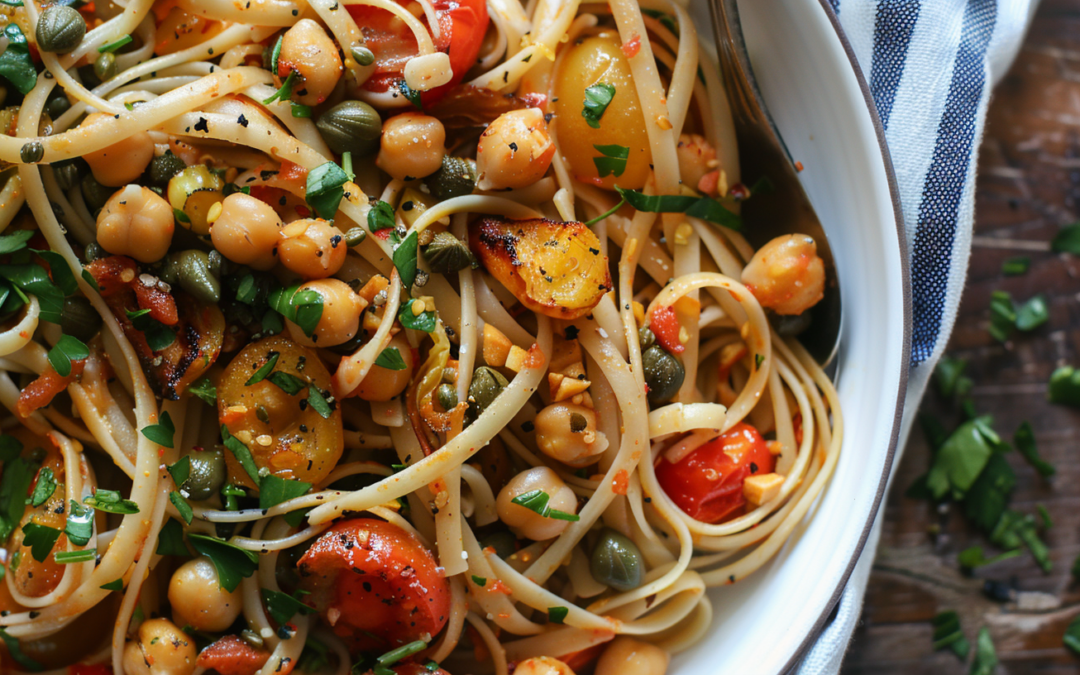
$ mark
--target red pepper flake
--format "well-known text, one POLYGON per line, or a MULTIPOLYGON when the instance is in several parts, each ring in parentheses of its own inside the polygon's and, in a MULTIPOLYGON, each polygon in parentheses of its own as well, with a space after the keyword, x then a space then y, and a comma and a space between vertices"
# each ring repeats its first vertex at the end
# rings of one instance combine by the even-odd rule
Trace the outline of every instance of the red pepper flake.
POLYGON ((799 172, 803 171, 804 167, 801 161, 795 161, 794 165, 797 172, 799 172))
POLYGON ((311 212, 306 206, 302 205, 298 205, 295 207, 295 211, 300 217, 305 219, 311 217, 311 212))
POLYGON ((641 46, 640 36, 634 32, 628 41, 622 44, 621 48, 627 59, 635 57, 639 53, 641 46))
POLYGON ((512 590, 499 579, 489 579, 485 588, 490 593, 498 593, 506 595, 512 595, 512 590))
POLYGON ((660 346, 672 354, 680 354, 686 349, 679 339, 679 335, 681 327, 673 306, 668 305, 656 308, 652 312, 648 326, 655 335, 660 346))
POLYGON ((621 470, 617 472, 612 481, 612 488, 614 493, 618 495, 626 495, 627 493, 629 480, 628 474, 626 470, 621 470))

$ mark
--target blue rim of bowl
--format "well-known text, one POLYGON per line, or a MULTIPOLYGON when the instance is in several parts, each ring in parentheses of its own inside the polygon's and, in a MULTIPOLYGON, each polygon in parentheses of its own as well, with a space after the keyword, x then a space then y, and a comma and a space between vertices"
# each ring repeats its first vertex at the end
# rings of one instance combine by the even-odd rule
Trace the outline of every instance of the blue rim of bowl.
POLYGON ((816 642, 838 606, 851 575, 861 556, 884 499, 892 469, 897 453, 909 375, 911 344, 912 309, 909 252, 898 185, 883 126, 862 68, 829 0, 818 0, 836 33, 857 79, 876 134, 886 174, 895 216, 901 264, 904 328, 901 371, 896 406, 884 468, 879 481, 873 505, 852 558, 849 562, 826 607, 816 621, 813 628, 789 660, 781 672, 791 672, 798 667, 811 647, 816 642))

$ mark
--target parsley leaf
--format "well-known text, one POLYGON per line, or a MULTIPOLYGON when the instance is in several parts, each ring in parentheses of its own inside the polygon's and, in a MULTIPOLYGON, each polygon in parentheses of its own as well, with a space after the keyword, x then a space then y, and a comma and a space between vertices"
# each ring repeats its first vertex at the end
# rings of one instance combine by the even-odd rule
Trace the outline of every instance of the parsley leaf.
POLYGON ((989 333, 997 340, 1003 342, 1007 340, 1016 324, 1017 316, 1010 294, 1004 291, 995 291, 991 294, 990 309, 990 324, 989 333))
POLYGON ((1063 638, 1063 645, 1074 653, 1080 655, 1080 615, 1077 615, 1070 623, 1066 629, 1063 638))
POLYGON ((227 449, 231 451, 254 484, 259 485, 260 481, 260 477, 249 448, 243 442, 231 435, 226 426, 222 424, 221 429, 223 443, 227 449))
POLYGON ((167 470, 172 478, 176 486, 181 486, 187 480, 190 475, 191 465, 190 457, 186 455, 175 463, 167 466, 167 470))
POLYGON ((959 658, 966 660, 971 645, 961 631, 959 616, 955 611, 947 611, 938 614, 930 621, 933 628, 933 649, 938 650, 949 646, 959 658))
POLYGON ((323 419, 327 419, 332 415, 333 411, 329 403, 318 388, 314 385, 309 385, 308 390, 308 403, 323 419))
POLYGON ((30 547, 32 556, 37 562, 45 562, 61 533, 59 529, 41 525, 33 521, 23 526, 22 530, 24 534, 23 545, 30 547))
POLYGON ((391 204, 387 202, 378 200, 374 200, 367 215, 368 226, 370 231, 374 232, 386 229, 391 229, 395 227, 394 210, 391 204))
POLYGON ((62 335, 55 346, 49 350, 47 357, 50 364, 60 377, 69 377, 72 371, 72 362, 84 359, 89 356, 88 347, 81 341, 71 335, 62 335))
POLYGON ((476 575, 472 575, 471 578, 474 584, 480 587, 484 587, 486 585, 487 579, 476 575))
POLYGON ((1045 295, 1038 294, 1016 308, 1016 327, 1022 331, 1030 331, 1047 322, 1049 318, 1049 310, 1045 295))
POLYGON ((314 609, 304 604, 295 597, 282 592, 265 589, 261 589, 261 595, 268 611, 277 624, 282 625, 287 624, 298 611, 304 615, 314 613, 314 609))
POLYGON ((1017 276, 1025 274, 1029 270, 1031 263, 1031 258, 1026 257, 1016 257, 1008 259, 1002 264, 1002 273, 1006 276, 1017 276))
POLYGON ((283 82, 280 88, 270 97, 262 101, 265 106, 278 100, 285 101, 290 99, 292 94, 292 89, 298 77, 298 71, 292 70, 283 82))
POLYGON ((629 156, 629 147, 614 144, 612 145, 593 145, 594 149, 598 151, 601 155, 600 157, 594 157, 593 161, 601 178, 611 175, 618 177, 622 175, 626 168, 627 160, 629 156))
POLYGON ((740 217, 712 198, 675 195, 647 195, 635 190, 626 189, 616 186, 615 189, 625 201, 638 211, 657 213, 684 213, 688 216, 698 218, 739 232, 742 228, 742 222, 740 217))
POLYGON ((168 498, 186 524, 191 525, 193 518, 193 510, 181 494, 176 491, 171 491, 168 498))
POLYGON ((963 397, 971 390, 972 380, 963 374, 967 364, 966 360, 947 357, 942 357, 934 370, 934 378, 940 393, 946 398, 963 397))
POLYGON ((0 236, 0 255, 5 255, 25 249, 30 238, 34 236, 35 230, 19 230, 10 234, 0 236))
POLYGON ((29 489, 38 470, 38 464, 20 457, 6 461, 0 480, 0 541, 5 540, 16 527, 20 521, 25 510, 25 498, 29 489))
POLYGON ((1048 394, 1049 402, 1080 407, 1080 372, 1071 366, 1063 366, 1058 368, 1053 372, 1049 381, 1048 394))
POLYGON ((267 361, 260 367, 256 371, 245 383, 245 386, 251 386, 265 379, 271 372, 276 365, 278 361, 280 354, 275 351, 269 352, 267 361))
POLYGON ((1033 468, 1041 475, 1046 477, 1056 474, 1056 468, 1041 458, 1036 443, 1032 426, 1029 422, 1023 422, 1014 434, 1013 441, 1018 451, 1033 468))
POLYGON ((333 162, 327 162, 308 172, 307 179, 305 197, 306 202, 314 209, 318 216, 328 220, 333 220, 336 215, 340 201, 344 196, 344 186, 348 181, 348 176, 343 169, 333 162))
POLYGON ((974 546, 966 549, 959 554, 958 559, 961 566, 965 569, 971 570, 1005 560, 1020 555, 1020 549, 1015 549, 1006 551, 990 558, 986 558, 982 547, 978 546, 974 546))
MULTIPOLYGON (((61 323, 64 300, 64 295, 51 280, 45 270, 41 266, 30 264, 20 265, 0 265, 0 277, 7 280, 16 291, 20 291, 25 295, 21 300, 26 301, 25 294, 31 294, 38 298, 40 308, 40 319, 48 322, 57 324, 61 323)), ((0 56, 0 64, 7 53, 3 52, 0 56)), ((9 305, 5 303, 4 310, 10 309, 9 305)))
POLYGON ((550 497, 544 490, 535 489, 521 494, 511 500, 512 503, 525 507, 544 517, 561 520, 571 521, 571 522, 580 520, 580 516, 555 509, 551 509, 548 505, 550 497))
POLYGON ((175 432, 175 428, 168 411, 163 411, 159 417, 159 423, 145 427, 140 430, 143 435, 153 442, 167 448, 173 448, 173 439, 175 432))
POLYGON ((36 254, 44 260, 49 265, 49 271, 52 281, 66 297, 78 292, 78 286, 73 273, 65 258, 58 253, 51 250, 46 250, 30 249, 36 254))
POLYGON ((977 636, 975 657, 968 675, 993 675, 998 662, 992 639, 990 635, 989 631, 986 627, 982 627, 977 636))
POLYGON ((238 587, 242 579, 251 576, 256 570, 258 566, 258 554, 242 549, 222 539, 205 535, 192 533, 188 535, 189 540, 196 550, 209 558, 214 565, 218 574, 220 587, 230 593, 238 587))
POLYGON ((392 257, 394 265, 397 270, 405 289, 411 288, 416 279, 417 271, 417 259, 418 237, 417 232, 414 230, 394 248, 392 257))
POLYGON ((1080 223, 1073 223, 1062 228, 1055 236, 1051 243, 1051 250, 1058 252, 1067 252, 1075 255, 1080 254, 1080 223))
POLYGON ((137 503, 131 500, 123 499, 118 491, 97 489, 92 496, 84 498, 83 503, 96 509, 104 512, 123 515, 139 513, 140 511, 137 503))
POLYGON ((556 624, 563 624, 565 619, 569 613, 569 609, 566 607, 561 606, 557 607, 548 607, 548 614, 549 622, 556 624))
POLYGON ((0 75, 9 81, 21 94, 27 94, 34 88, 37 78, 37 71, 31 58, 27 40, 16 22, 11 22, 4 30, 4 35, 7 39, 9 45, 0 56, 0 75))
POLYGON ((963 498, 983 470, 993 450, 992 443, 997 444, 1000 440, 990 427, 988 418, 976 418, 965 423, 950 435, 935 456, 933 464, 927 478, 927 484, 935 499, 941 500, 951 491, 955 499, 963 498))
POLYGON ((414 314, 413 309, 416 299, 409 299, 401 308, 399 312, 398 319, 405 328, 431 333, 435 330, 437 323, 436 315, 434 311, 426 311, 419 314, 414 314))
POLYGON ((80 506, 75 500, 70 500, 70 505, 64 531, 70 541, 74 544, 80 546, 86 545, 92 536, 94 523, 94 508, 80 506))
POLYGON ((14 661, 27 670, 33 672, 40 672, 44 670, 44 666, 33 659, 27 656, 22 652, 20 643, 18 639, 8 634, 4 628, 0 626, 0 638, 4 643, 8 652, 14 661))
POLYGON ((262 477, 260 484, 259 509, 268 509, 276 505, 305 494, 311 488, 311 484, 300 481, 284 479, 272 474, 262 477))
POLYGON ((312 337, 323 312, 323 296, 313 289, 300 290, 299 283, 286 288, 280 288, 272 292, 268 298, 269 305, 286 319, 291 321, 297 325, 308 338, 312 337))
POLYGON ((187 392, 197 397, 206 403, 212 406, 216 405, 217 396, 216 387, 206 376, 188 385, 187 392))
POLYGON ((132 312, 126 311, 127 317, 135 329, 142 331, 151 351, 157 352, 166 348, 174 342, 176 337, 174 332, 168 327, 149 316, 150 309, 143 309, 132 312))
POLYGON ((388 347, 382 351, 373 364, 393 371, 400 371, 406 369, 407 365, 396 347, 388 347))
POLYGON ((585 98, 583 104, 582 115, 590 127, 596 129, 600 128, 600 120, 617 91, 614 85, 601 82, 585 88, 585 98))
POLYGON ((178 521, 168 517, 160 532, 155 554, 164 556, 168 555, 189 557, 190 553, 184 542, 183 528, 178 521))
POLYGON ((27 498, 25 502, 33 507, 38 507, 45 503, 53 494, 57 486, 52 469, 46 467, 41 469, 31 497, 27 498))
POLYGON ((963 504, 966 517, 986 533, 990 533, 999 521, 1004 511, 1010 495, 1016 484, 1016 475, 1001 452, 994 452, 989 457, 984 467, 964 498, 963 504))
POLYGON ((306 381, 294 375, 280 371, 277 371, 270 374, 266 379, 289 395, 295 395, 308 386, 306 381))

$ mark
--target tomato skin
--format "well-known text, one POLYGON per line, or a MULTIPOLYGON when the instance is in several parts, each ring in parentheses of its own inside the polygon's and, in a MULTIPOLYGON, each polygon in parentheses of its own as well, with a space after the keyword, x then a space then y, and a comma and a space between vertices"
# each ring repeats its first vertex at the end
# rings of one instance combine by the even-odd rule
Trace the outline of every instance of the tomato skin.
POLYGON ((681 327, 674 307, 669 305, 656 308, 651 313, 648 327, 655 335, 660 346, 673 355, 683 353, 685 346, 679 341, 679 334, 681 327))
MULTIPOLYGON (((446 84, 421 94, 421 102, 425 107, 434 104, 463 79, 466 73, 475 63, 489 24, 489 18, 485 0, 434 0, 433 4, 439 21, 440 36, 435 41, 436 49, 449 54, 453 78, 446 84)), ((418 53, 415 37, 406 25, 387 11, 366 5, 354 4, 346 7, 364 33, 367 46, 376 56, 376 71, 362 87, 368 91, 385 92, 402 80, 405 61, 418 53)), ((404 7, 411 0, 395 0, 404 7)), ((427 18, 421 15, 420 20, 427 26, 427 18)))
POLYGON ((342 637, 353 651, 388 649, 419 639, 423 634, 436 635, 446 624, 450 608, 449 584, 432 554, 411 534, 391 523, 370 518, 357 518, 339 523, 322 534, 298 562, 301 586, 312 593, 306 600, 319 610, 338 636, 342 637), (328 618, 331 609, 340 613, 334 622, 328 618))
POLYGON ((749 475, 773 473, 775 461, 760 433, 748 424, 740 423, 716 439, 702 446, 674 464, 662 456, 656 466, 656 476, 662 488, 678 507, 694 519, 707 523, 717 523, 740 514, 746 502, 743 492, 743 482, 749 475))

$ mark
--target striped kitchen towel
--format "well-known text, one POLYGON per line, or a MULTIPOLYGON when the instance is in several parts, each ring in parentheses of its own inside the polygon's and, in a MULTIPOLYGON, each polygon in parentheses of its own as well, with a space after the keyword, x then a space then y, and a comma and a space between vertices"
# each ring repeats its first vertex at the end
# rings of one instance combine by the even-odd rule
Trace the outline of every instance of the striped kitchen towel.
MULTIPOLYGON (((1004 75, 1017 51, 1038 0, 822 0, 833 11, 860 64, 884 128, 897 179, 910 252, 913 309, 912 366, 899 448, 903 447, 930 374, 945 347, 954 322, 967 269, 972 234, 977 156, 992 86, 1004 75)), ((798 672, 809 675, 837 673, 858 619, 880 532, 881 512, 834 616, 803 660, 798 672)))

